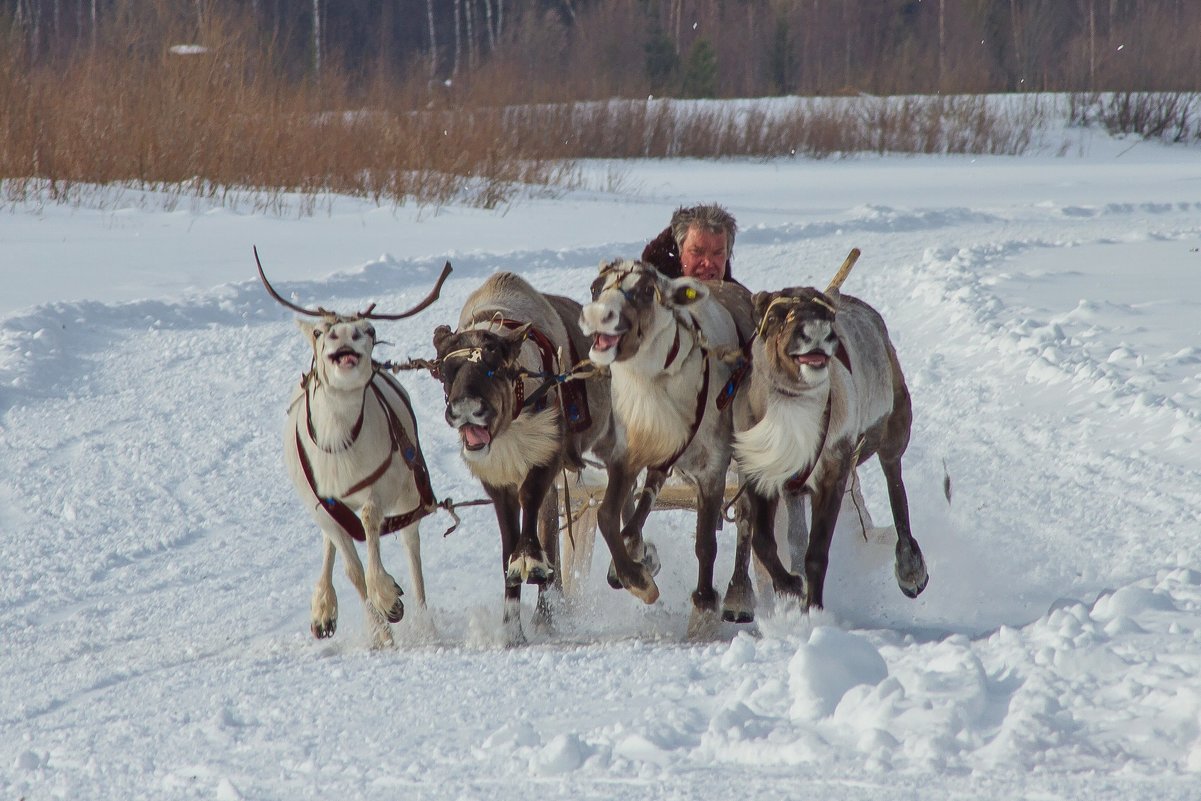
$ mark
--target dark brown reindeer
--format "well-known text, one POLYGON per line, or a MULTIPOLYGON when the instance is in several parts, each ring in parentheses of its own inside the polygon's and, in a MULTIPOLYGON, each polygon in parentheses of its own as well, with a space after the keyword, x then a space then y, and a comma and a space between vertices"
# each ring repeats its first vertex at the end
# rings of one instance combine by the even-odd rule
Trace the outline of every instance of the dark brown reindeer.
POLYGON ((854 249, 825 293, 808 286, 754 294, 758 334, 752 349, 752 375, 748 393, 753 425, 735 436, 735 460, 743 479, 755 554, 768 572, 777 591, 803 597, 805 608, 823 607, 823 589, 832 538, 844 492, 856 466, 876 454, 885 476, 897 535, 895 573, 901 591, 914 598, 927 586, 928 574, 920 548, 911 533, 906 492, 900 462, 909 442, 912 414, 910 395, 883 318, 868 304, 838 290, 859 253, 854 249), (804 560, 804 584, 784 567, 778 555, 773 534, 774 512, 782 494, 787 500, 791 542, 804 536, 803 494, 811 495, 812 518, 804 560))
MULTIPOLYGON (((649 264, 630 260, 602 264, 592 287, 593 302, 583 308, 580 327, 593 338, 590 357, 594 364, 607 366, 611 373, 616 449, 609 465, 608 485, 598 515, 599 528, 611 552, 610 585, 624 587, 648 605, 660 596, 654 577, 660 565, 653 544, 644 541, 641 529, 670 470, 678 472, 698 490, 695 542, 698 572, 688 635, 701 636, 715 624, 719 598, 713 582, 719 523, 739 398, 733 406, 717 407, 716 401, 735 367, 719 354, 737 352, 752 330, 750 296, 739 284, 667 278, 649 264), (648 470, 644 486, 632 515, 626 514, 626 501, 641 470, 648 470)), ((745 621, 743 606, 750 601, 741 592, 727 592, 724 617, 745 621)), ((745 575, 749 553, 735 558, 745 575)))
POLYGON ((440 325, 434 334, 438 370, 446 398, 445 420, 460 433, 463 459, 494 502, 501 538, 505 593, 504 619, 510 644, 524 641, 520 617, 520 595, 523 582, 539 586, 535 625, 549 625, 551 612, 546 591, 560 584, 557 499, 552 489, 557 474, 564 469, 582 470, 584 452, 591 451, 604 461, 613 447, 608 378, 560 384, 545 395, 537 392, 546 379, 537 376, 562 372, 587 352, 588 344, 578 326, 581 305, 565 297, 542 294, 514 273, 499 273, 492 276, 466 300, 456 331, 440 325))
POLYGON ((292 394, 284 436, 284 459, 298 496, 323 533, 323 565, 311 602, 311 631, 316 638, 332 637, 337 627, 338 605, 331 575, 336 552, 342 555, 347 576, 363 600, 376 648, 393 643, 389 624, 399 622, 405 613, 399 585, 381 564, 379 536, 400 530, 406 547, 415 597, 422 608, 426 603, 417 522, 440 506, 434 496, 419 443, 415 417, 406 391, 395 379, 378 369, 371 356, 376 342, 375 320, 396 320, 409 317, 434 303, 451 268, 448 262, 430 294, 414 307, 400 314, 376 314, 373 304, 359 314, 343 315, 323 308, 309 309, 286 300, 269 284, 255 250, 259 277, 272 298, 302 315, 321 318, 315 323, 297 321, 312 350, 312 364, 292 394), (357 553, 355 539, 367 545, 366 571, 357 553))

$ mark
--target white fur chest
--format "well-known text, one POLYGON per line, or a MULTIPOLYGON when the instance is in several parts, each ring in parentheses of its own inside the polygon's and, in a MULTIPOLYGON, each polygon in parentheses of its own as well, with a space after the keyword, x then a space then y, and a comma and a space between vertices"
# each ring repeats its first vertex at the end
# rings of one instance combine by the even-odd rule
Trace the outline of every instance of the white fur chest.
MULTIPOLYGON (((768 401, 763 418, 753 427, 736 435, 734 445, 734 455, 740 470, 761 494, 771 497, 778 495, 784 484, 799 472, 813 465, 818 458, 823 439, 823 421, 827 405, 825 392, 817 396, 803 395, 795 398, 779 395, 772 396, 768 401)), ((817 479, 816 472, 810 479, 810 483, 817 479)))
POLYGON ((644 465, 659 464, 669 459, 685 445, 690 432, 699 386, 679 375, 668 376, 661 372, 655 373, 628 369, 618 362, 611 367, 612 383, 612 400, 614 416, 624 435, 629 463, 644 465))
POLYGON ((504 432, 493 439, 485 453, 478 453, 464 449, 463 457, 470 471, 484 483, 493 486, 514 486, 522 483, 532 468, 550 464, 559 452, 561 446, 558 408, 552 405, 542 412, 520 414, 504 432))

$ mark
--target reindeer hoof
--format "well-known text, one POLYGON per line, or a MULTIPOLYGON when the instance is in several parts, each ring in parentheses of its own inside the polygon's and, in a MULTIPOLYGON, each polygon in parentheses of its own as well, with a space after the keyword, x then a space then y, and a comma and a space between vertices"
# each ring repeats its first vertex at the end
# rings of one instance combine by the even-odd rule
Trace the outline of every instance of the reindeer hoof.
POLYGON ((789 596, 798 599, 805 597, 803 578, 789 573, 785 580, 778 582, 773 582, 773 589, 779 594, 789 596))
MULTIPOLYGON (((661 569, 661 561, 658 555, 657 549, 652 543, 644 542, 642 556, 635 560, 645 568, 651 577, 657 576, 661 569)), ((625 587, 617 573, 616 565, 611 560, 607 575, 607 581, 611 588, 618 589, 625 587)))
POLYGON ((927 586, 929 579, 928 571, 920 551, 915 546, 912 550, 903 548, 898 543, 895 573, 899 587, 904 595, 912 599, 917 597, 927 586))
POLYGON ((333 636, 336 631, 336 617, 325 621, 313 621, 311 625, 311 632, 314 638, 319 639, 327 639, 333 636))
POLYGON ((398 623, 404 618, 404 604, 398 597, 396 601, 391 609, 387 612, 385 616, 389 623, 398 623))
POLYGON ((722 621, 739 624, 746 624, 754 621, 754 612, 747 610, 723 608, 722 613, 722 621))
POLYGON ((612 589, 622 589, 623 585, 620 580, 617 574, 616 566, 611 560, 607 575, 607 582, 612 589))
POLYGON ((652 576, 645 568, 638 566, 634 579, 625 583, 625 588, 638 598, 648 605, 655 603, 660 598, 660 592, 652 576))
POLYGON ((704 589, 699 589, 693 592, 692 599, 694 609, 708 613, 715 613, 718 606, 718 594, 712 587, 704 589))
POLYGON ((516 555, 510 559, 506 575, 506 586, 513 587, 526 583, 542 586, 548 583, 552 580, 554 573, 553 567, 543 559, 526 555, 516 555))

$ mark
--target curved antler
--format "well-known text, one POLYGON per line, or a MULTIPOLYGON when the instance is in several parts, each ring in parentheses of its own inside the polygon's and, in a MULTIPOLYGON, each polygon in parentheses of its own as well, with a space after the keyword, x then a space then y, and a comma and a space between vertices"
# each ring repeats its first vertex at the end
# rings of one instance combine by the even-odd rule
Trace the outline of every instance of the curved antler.
POLYGON ((852 268, 862 253, 858 248, 852 248, 848 255, 831 281, 825 291, 826 294, 839 289, 848 276, 852 268))
POLYGON ((257 246, 253 246, 257 269, 261 281, 270 295, 278 302, 287 307, 299 313, 311 316, 325 317, 333 313, 319 306, 316 310, 304 308, 285 299, 275 290, 266 278, 257 250, 257 246))
POLYGON ((418 304, 405 312, 397 314, 377 314, 372 311, 374 304, 358 316, 366 319, 385 320, 397 320, 406 318, 414 315, 428 307, 439 298, 441 289, 445 281, 453 269, 449 261, 447 260, 435 285, 428 295, 418 304))

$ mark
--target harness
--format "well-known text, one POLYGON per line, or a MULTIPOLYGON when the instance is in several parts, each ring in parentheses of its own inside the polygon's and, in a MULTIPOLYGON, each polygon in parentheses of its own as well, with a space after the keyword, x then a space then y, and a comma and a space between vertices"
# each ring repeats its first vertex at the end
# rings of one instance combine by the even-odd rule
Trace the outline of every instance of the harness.
MULTIPOLYGON (((513 382, 514 402, 513 420, 519 417, 527 406, 524 378, 545 378, 549 381, 533 393, 530 399, 530 406, 535 413, 543 411, 547 406, 546 392, 555 385, 559 387, 568 430, 575 434, 589 429, 592 424, 586 387, 584 382, 559 380, 559 375, 556 371, 557 349, 547 333, 530 324, 525 333, 539 349, 543 369, 541 373, 533 373, 519 368, 513 382)), ((464 348, 447 354, 440 361, 461 357, 477 363, 483 359, 479 348, 464 348)), ((510 330, 516 330, 528 324, 509 318, 497 318, 488 322, 492 325, 498 325, 510 330)), ((573 364, 579 363, 578 352, 574 341, 568 336, 569 354, 573 364)), ((488 377, 494 377, 496 371, 488 370, 488 377)))
MULTIPOLYGON (((702 381, 697 396, 693 419, 688 435, 680 447, 666 460, 660 464, 649 468, 665 473, 669 472, 680 457, 692 443, 703 422, 711 374, 709 349, 702 344, 703 340, 695 319, 689 316, 690 329, 695 343, 702 354, 702 381)), ((675 337, 664 362, 663 369, 666 370, 675 360, 679 351, 681 322, 677 316, 675 337)))
MULTIPOLYGON (((416 427, 416 418, 411 404, 396 380, 376 369, 363 394, 364 410, 368 391, 372 392, 384 413, 388 425, 391 447, 383 462, 370 474, 346 490, 340 497, 347 497, 371 486, 381 479, 392 465, 395 454, 399 453, 414 477, 420 500, 415 508, 403 514, 385 517, 380 528, 380 535, 393 533, 427 516, 439 508, 447 509, 453 515, 453 504, 448 500, 438 503, 433 492, 423 454, 420 449, 408 436, 395 411, 384 397, 384 392, 376 382, 377 377, 382 378, 389 389, 403 402, 416 427)), ((358 516, 338 497, 322 497, 318 494, 311 465, 303 447, 300 430, 298 426, 295 432, 295 447, 306 482, 322 509, 356 541, 365 541, 365 532, 358 516)), ((307 386, 305 392, 306 429, 311 441, 325 453, 335 453, 352 448, 362 428, 364 413, 362 409, 353 429, 351 439, 342 448, 328 449, 316 444, 310 413, 307 386)))

